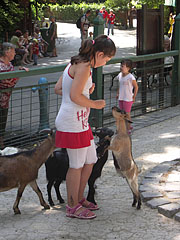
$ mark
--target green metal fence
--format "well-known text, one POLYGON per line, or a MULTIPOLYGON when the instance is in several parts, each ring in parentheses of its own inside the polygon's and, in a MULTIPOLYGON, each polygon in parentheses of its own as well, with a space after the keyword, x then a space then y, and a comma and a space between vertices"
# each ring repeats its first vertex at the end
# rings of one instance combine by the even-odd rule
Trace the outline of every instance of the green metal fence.
MULTIPOLYGON (((13 92, 12 93, 10 100, 7 123, 4 138, 6 146, 15 146, 26 147, 31 146, 43 137, 39 131, 46 127, 54 128, 54 124, 61 102, 61 96, 55 95, 54 90, 55 82, 51 83, 25 87, 20 87, 9 90, 13 92), (42 100, 43 93, 47 101, 42 100)), ((171 51, 169 52, 135 57, 131 58, 136 66, 132 72, 136 77, 139 89, 135 104, 133 105, 132 112, 132 117, 142 115, 150 112, 155 111, 175 105, 179 103, 179 96, 171 94, 178 93, 180 85, 177 79, 171 79, 165 65, 156 65, 149 67, 149 65, 141 67, 143 62, 144 63, 154 59, 159 59, 163 60, 168 55, 174 56, 175 60, 179 55, 179 51, 171 51), (174 100, 175 97, 176 103, 174 100)), ((106 105, 100 116, 96 113, 100 110, 92 112, 90 120, 93 126, 96 127, 108 125, 109 126, 114 123, 111 113, 112 106, 117 105, 118 107, 118 102, 116 98, 116 93, 118 85, 118 81, 116 77, 119 71, 103 74, 102 75, 102 85, 99 85, 97 91, 97 98, 99 98, 99 92, 106 101, 106 105), (98 119, 101 115, 103 119, 98 119), (100 121, 102 124, 98 125, 100 121)), ((54 67, 32 69, 28 72, 16 71, 9 73, 0 73, 0 79, 20 76, 18 77, 37 75, 50 73, 63 71, 66 65, 52 66, 54 67)), ((122 59, 114 59, 108 64, 119 64, 119 67, 122 59)), ((1 90, 2 93, 5 90, 1 90)))
MULTIPOLYGON (((172 79, 170 76, 169 71, 170 65, 168 65, 168 69, 165 65, 157 66, 159 65, 149 68, 147 67, 142 69, 138 68, 134 68, 132 72, 136 79, 139 88, 135 103, 133 105, 131 113, 131 116, 134 117, 138 116, 169 107, 172 105, 171 93, 172 83, 172 79)), ((108 73, 103 75, 104 81, 104 95, 106 99, 106 106, 103 112, 103 125, 109 125, 114 123, 114 119, 111 114, 112 110, 111 110, 113 105, 118 106, 118 101, 116 98, 117 91, 119 84, 117 77, 119 72, 115 72, 110 74, 108 73)))
POLYGON ((54 87, 55 83, 49 83, 40 87, 39 85, 24 87, 20 87, 12 89, 12 93, 9 106, 8 115, 5 134, 4 139, 5 146, 11 146, 26 147, 31 146, 44 137, 40 132, 43 128, 54 128, 54 122, 61 103, 61 96, 55 95, 54 92, 54 87), (45 96, 46 101, 44 103, 43 97, 45 96), (38 89, 35 91, 36 87, 38 89))

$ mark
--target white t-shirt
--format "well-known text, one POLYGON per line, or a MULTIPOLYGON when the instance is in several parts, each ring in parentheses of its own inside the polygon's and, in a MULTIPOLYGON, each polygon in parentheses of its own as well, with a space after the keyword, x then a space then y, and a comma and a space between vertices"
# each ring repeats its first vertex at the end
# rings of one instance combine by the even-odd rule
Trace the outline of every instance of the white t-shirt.
POLYGON ((130 73, 125 76, 122 75, 122 73, 119 73, 117 77, 119 81, 119 100, 129 101, 133 101, 133 88, 132 81, 135 80, 136 80, 134 76, 130 73))

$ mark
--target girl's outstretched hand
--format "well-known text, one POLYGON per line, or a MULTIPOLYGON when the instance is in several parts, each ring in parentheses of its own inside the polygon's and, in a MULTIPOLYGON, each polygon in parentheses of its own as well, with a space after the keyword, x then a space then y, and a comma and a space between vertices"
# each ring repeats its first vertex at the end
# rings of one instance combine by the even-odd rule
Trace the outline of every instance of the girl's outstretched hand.
POLYGON ((92 83, 92 85, 90 89, 89 90, 89 94, 92 94, 94 90, 95 86, 95 83, 92 83))
POLYGON ((101 109, 104 108, 106 104, 105 100, 95 100, 94 103, 95 103, 95 107, 93 108, 97 109, 101 109))

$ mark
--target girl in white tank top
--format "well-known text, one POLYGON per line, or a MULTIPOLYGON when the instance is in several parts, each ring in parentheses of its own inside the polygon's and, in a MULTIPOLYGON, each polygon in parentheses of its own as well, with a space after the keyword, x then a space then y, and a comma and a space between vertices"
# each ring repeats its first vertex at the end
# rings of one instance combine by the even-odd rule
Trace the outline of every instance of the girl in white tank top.
POLYGON ((92 170, 93 165, 97 161, 95 145, 94 142, 92 132, 89 126, 88 119, 90 111, 90 108, 101 109, 105 107, 105 102, 103 99, 97 100, 91 100, 89 96, 93 91, 95 86, 92 82, 91 71, 91 67, 96 68, 105 65, 115 54, 116 48, 112 40, 105 35, 101 35, 94 40, 89 39, 82 43, 80 50, 78 55, 71 58, 71 63, 66 68, 63 74, 58 81, 55 87, 55 93, 62 95, 62 102, 55 123, 57 129, 56 134, 56 147, 67 148, 69 159, 69 169, 66 176, 67 196, 66 217, 74 217, 82 219, 91 219, 97 216, 90 210, 95 210, 99 209, 97 205, 89 202, 84 198, 84 190, 92 170))

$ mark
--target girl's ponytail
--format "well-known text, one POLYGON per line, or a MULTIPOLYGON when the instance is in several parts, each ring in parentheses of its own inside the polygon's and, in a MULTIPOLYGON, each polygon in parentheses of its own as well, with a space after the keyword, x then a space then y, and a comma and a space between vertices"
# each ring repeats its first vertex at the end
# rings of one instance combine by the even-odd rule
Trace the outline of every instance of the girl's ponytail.
POLYGON ((79 50, 79 54, 71 58, 71 64, 77 64, 81 62, 90 62, 93 58, 95 62, 95 58, 96 52, 103 52, 105 56, 111 57, 115 55, 116 51, 116 48, 114 43, 108 36, 104 35, 100 35, 94 40, 92 40, 88 39, 83 42, 79 50))

